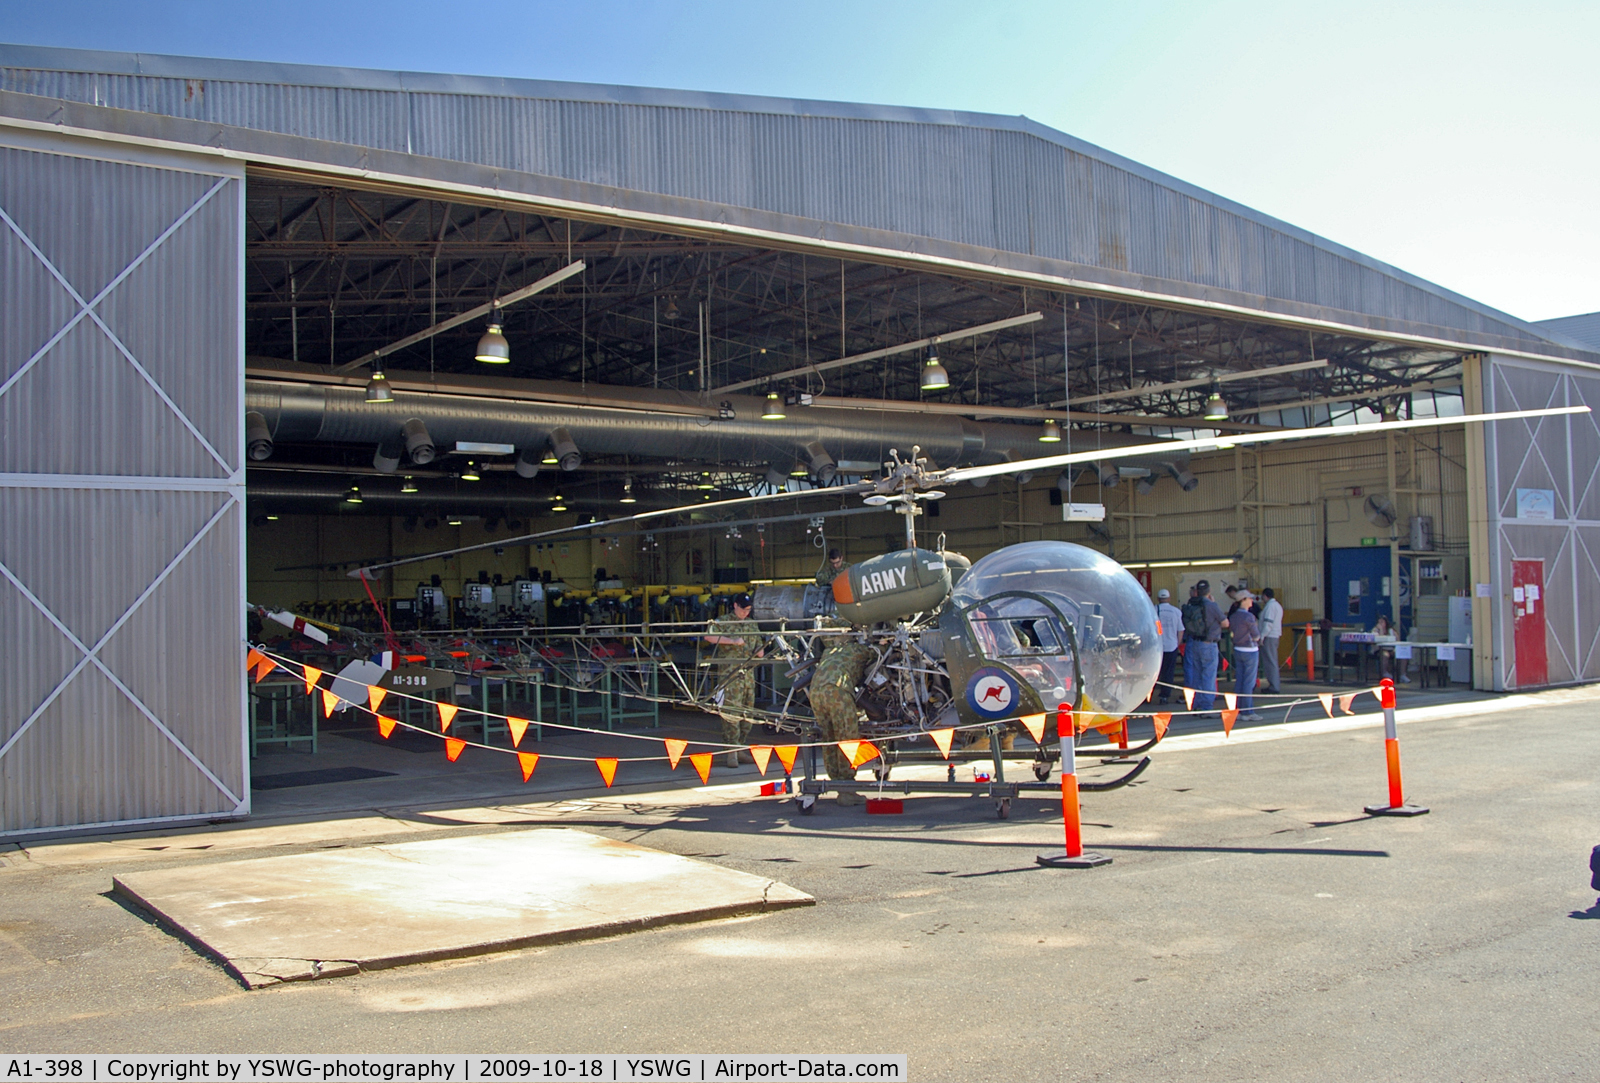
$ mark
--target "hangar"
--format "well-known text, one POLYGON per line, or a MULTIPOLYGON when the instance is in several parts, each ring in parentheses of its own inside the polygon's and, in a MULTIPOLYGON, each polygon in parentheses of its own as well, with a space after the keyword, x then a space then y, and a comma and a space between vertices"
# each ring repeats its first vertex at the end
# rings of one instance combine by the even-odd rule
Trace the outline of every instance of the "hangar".
MULTIPOLYGON (((1218 447, 1191 455, 958 487, 926 524, 973 557, 1018 540, 1064 537, 1108 552, 1155 590, 1209 576, 1271 587, 1304 620, 1363 627, 1384 611, 1439 638, 1471 636, 1457 679, 1495 690, 1600 677, 1600 427, 1585 415, 1251 450, 1226 443, 1232 432, 1600 402, 1600 352, 1562 325, 1532 325, 1287 224, 1023 118, 618 87, 0 46, 1 341, 0 592, 0 836, 249 814, 248 692, 240 665, 251 604, 357 623, 375 606, 416 621, 425 587, 442 595, 450 624, 474 586, 561 583, 572 594, 807 578, 817 565, 818 527, 806 517, 744 531, 685 515, 680 529, 542 545, 508 541, 539 527, 860 476, 915 443, 939 465, 1002 462, 1170 436, 1216 435, 1218 447), (496 540, 507 544, 392 571, 370 601, 349 567, 496 540), (1073 502, 1104 503, 1104 522, 1066 521, 1073 502), (1549 600, 1534 614, 1519 597, 1531 583, 1549 600)), ((854 560, 896 545, 897 524, 869 514, 822 527, 854 560)))

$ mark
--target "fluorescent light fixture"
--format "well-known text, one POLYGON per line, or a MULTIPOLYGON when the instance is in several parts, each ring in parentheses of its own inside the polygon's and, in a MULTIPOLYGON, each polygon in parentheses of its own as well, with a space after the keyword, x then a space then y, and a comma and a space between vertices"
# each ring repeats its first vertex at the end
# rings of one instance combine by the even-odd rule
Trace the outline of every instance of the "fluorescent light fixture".
POLYGON ((1185 567, 1192 563, 1183 559, 1178 561, 1150 562, 1148 566, 1153 569, 1158 568, 1185 567))
POLYGON ((270 514, 265 517, 269 521, 278 521, 280 517, 274 514, 270 514))
POLYGON ((510 455, 516 450, 514 445, 510 444, 472 441, 457 441, 454 446, 455 452, 461 454, 496 455, 510 455))

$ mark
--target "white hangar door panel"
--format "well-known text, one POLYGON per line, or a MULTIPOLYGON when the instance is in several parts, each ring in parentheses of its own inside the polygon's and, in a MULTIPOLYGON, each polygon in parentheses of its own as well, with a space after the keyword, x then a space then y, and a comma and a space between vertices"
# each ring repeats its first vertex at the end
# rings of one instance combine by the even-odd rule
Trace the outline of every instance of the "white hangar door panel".
POLYGON ((242 172, 231 163, 0 126, 0 837, 16 838, 67 828, 240 815, 249 812, 243 677, 242 172))

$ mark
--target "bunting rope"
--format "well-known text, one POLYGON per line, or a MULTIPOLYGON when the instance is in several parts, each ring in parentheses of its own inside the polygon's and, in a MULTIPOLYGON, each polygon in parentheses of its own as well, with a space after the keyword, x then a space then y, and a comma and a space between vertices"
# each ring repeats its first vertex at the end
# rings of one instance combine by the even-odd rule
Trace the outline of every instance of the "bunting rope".
MULTIPOLYGON (((1041 748, 1048 714, 1102 717, 1104 712, 1060 710, 869 739, 752 744, 694 741, 533 720, 468 707, 468 714, 505 723, 513 741, 510 748, 448 735, 450 726, 463 708, 458 705, 372 685, 346 677, 336 677, 367 690, 367 708, 318 685, 325 673, 321 669, 251 646, 246 659, 247 671, 254 672, 257 684, 277 667, 303 681, 308 695, 320 697, 324 717, 330 717, 340 701, 372 715, 386 740, 397 727, 443 739, 448 760, 454 763, 468 746, 516 756, 526 783, 540 760, 595 763, 608 788, 612 785, 618 764, 667 761, 673 770, 687 757, 704 783, 709 779, 712 756, 723 752, 749 752, 765 776, 770 757, 776 755, 789 774, 800 750, 837 746, 857 768, 882 755, 876 745, 928 736, 948 761, 954 734, 1014 723, 1021 725, 1041 748), (666 755, 626 757, 597 757, 525 752, 518 747, 529 725, 574 732, 664 744, 666 755), (439 714, 439 731, 379 713, 382 703, 389 698, 430 706, 439 714), (686 755, 690 744, 714 750, 686 755)), ((1095 726, 1075 722, 1076 734, 1094 728, 1109 736, 1133 718, 1152 718, 1161 741, 1175 717, 1220 713, 1227 734, 1238 715, 1235 693, 1211 693, 1230 705, 1220 712, 1187 710, 1134 715, 1095 726)), ((1346 714, 1354 714, 1352 704, 1357 695, 1368 690, 1381 699, 1381 687, 1337 695, 1326 693, 1275 706, 1290 707, 1319 701, 1331 719, 1335 699, 1346 714)), ((659 702, 702 709, 696 704, 662 698, 659 702)), ((559 690, 595 691, 546 684, 559 690)), ((1182 688, 1190 700, 1200 691, 1182 688)), ((763 716, 751 715, 751 721, 770 721, 763 716)))

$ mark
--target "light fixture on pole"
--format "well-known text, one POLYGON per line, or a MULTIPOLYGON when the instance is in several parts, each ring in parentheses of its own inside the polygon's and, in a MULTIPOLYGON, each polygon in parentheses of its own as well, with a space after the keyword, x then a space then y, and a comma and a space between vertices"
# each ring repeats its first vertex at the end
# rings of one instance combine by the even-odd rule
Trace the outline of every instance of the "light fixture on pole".
POLYGON ((1061 442, 1062 437, 1058 422, 1053 419, 1047 419, 1038 438, 1038 442, 1052 443, 1061 442))
POLYGON ((460 478, 464 481, 475 482, 481 480, 481 476, 474 463, 470 459, 465 468, 461 473, 460 478))
POLYGON ((1214 383, 1211 391, 1205 402, 1203 418, 1209 421, 1218 421, 1227 420, 1229 416, 1228 406, 1221 395, 1219 385, 1214 383))
POLYGON ((930 346, 921 379, 921 390, 930 391, 946 389, 950 386, 949 376, 947 371, 939 360, 936 345, 930 346))
POLYGON ((394 399, 390 386, 381 368, 374 366, 371 376, 365 390, 365 402, 372 404, 392 403, 394 399))
POLYGON ((407 475, 403 480, 400 492, 405 493, 415 493, 419 491, 414 479, 407 475))
POLYGON ((765 412, 761 415, 763 420, 778 420, 786 417, 782 400, 776 390, 767 392, 765 412))
POLYGON ((476 348, 475 359, 480 362, 494 364, 508 364, 510 360, 509 344, 502 331, 499 308, 495 308, 491 313, 489 327, 479 340, 476 348))
POLYGON ((625 479, 622 496, 620 500, 621 504, 632 504, 637 502, 633 494, 633 480, 630 474, 625 479))

